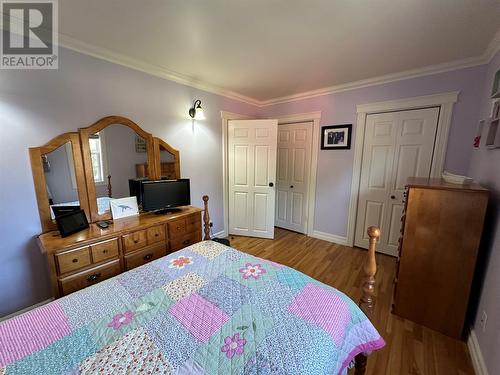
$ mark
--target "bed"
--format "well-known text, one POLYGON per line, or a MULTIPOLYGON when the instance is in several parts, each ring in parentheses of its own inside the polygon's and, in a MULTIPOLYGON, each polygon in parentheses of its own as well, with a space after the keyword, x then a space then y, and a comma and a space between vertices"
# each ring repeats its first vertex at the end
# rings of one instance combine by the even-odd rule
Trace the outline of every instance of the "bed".
POLYGON ((247 254, 213 241, 203 241, 123 274, 57 300, 24 314, 0 323, 0 374, 83 374, 106 373, 217 374, 342 374, 355 357, 382 348, 384 341, 359 307, 343 293, 291 268, 247 254))

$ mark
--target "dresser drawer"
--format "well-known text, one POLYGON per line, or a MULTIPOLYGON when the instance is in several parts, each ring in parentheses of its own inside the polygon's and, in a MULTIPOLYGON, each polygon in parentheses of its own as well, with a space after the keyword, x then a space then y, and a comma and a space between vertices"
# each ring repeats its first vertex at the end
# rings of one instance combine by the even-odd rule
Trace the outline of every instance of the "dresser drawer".
POLYGON ((143 247, 147 246, 147 231, 145 230, 141 230, 122 236, 123 242, 123 247, 125 252, 129 252, 143 247))
POLYGON ((182 236, 186 233, 186 220, 184 219, 174 221, 170 222, 167 222, 169 239, 178 238, 182 236))
POLYGON ((194 214, 196 215, 192 215, 186 219, 186 233, 192 233, 190 232, 200 231, 201 233, 201 216, 198 214, 194 214))
POLYGON ((108 259, 117 258, 119 253, 118 239, 114 239, 107 241, 98 243, 90 246, 92 257, 93 263, 98 263, 108 259))
POLYGON ((158 244, 160 245, 155 245, 147 248, 143 250, 137 252, 133 254, 127 255, 125 258, 126 269, 129 270, 137 267, 159 258, 166 255, 166 250, 167 244, 158 244))
POLYGON ((163 225, 156 225, 158 226, 151 227, 147 229, 147 238, 148 244, 153 244, 159 242, 164 241, 166 237, 165 226, 163 225))
POLYGON ((58 255, 56 255, 56 258, 59 271, 59 275, 80 269, 91 264, 91 260, 88 246, 83 248, 76 249, 69 252, 58 255))
POLYGON ((201 233, 195 232, 188 234, 178 239, 171 240, 169 241, 170 247, 170 252, 173 252, 181 249, 193 244, 201 241, 201 233))
POLYGON ((80 273, 63 278, 59 281, 63 295, 65 295, 102 281, 114 276, 120 273, 120 266, 119 259, 85 271, 80 273))

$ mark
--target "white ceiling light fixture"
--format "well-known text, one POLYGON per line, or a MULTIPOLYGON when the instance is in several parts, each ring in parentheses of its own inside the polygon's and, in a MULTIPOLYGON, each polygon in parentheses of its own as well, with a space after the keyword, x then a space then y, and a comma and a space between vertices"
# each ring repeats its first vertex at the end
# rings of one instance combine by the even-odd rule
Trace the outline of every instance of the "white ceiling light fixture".
POLYGON ((195 100, 194 104, 192 105, 194 106, 189 109, 189 116, 195 120, 205 120, 205 117, 204 112, 201 106, 201 100, 195 100))

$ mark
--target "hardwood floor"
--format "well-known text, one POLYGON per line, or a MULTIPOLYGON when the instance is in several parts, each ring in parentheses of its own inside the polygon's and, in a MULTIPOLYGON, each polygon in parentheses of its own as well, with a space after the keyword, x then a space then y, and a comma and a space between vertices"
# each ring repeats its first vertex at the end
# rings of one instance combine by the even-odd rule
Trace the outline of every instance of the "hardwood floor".
MULTIPOLYGON (((377 253, 378 270, 377 275, 377 297, 374 324, 387 343, 385 347, 369 356, 367 374, 420 375, 457 375, 474 374, 469 354, 465 343, 448 337, 390 313, 395 269, 395 258, 377 253)), ((294 232, 276 228, 275 239, 271 240, 237 236, 230 236, 231 246, 250 254, 275 261, 298 270, 345 293, 357 302, 360 296, 361 268, 365 254, 365 250, 343 246, 305 236, 294 232)))

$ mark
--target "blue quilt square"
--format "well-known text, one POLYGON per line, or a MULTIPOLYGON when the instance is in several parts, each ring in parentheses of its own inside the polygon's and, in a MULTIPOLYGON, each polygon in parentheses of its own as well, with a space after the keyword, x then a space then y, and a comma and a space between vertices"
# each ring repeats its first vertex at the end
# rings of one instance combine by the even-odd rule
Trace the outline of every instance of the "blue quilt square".
POLYGON ((129 294, 124 286, 115 277, 71 294, 60 299, 59 302, 63 308, 72 329, 75 329, 84 326, 109 314, 126 311, 129 305, 133 302, 133 298, 129 294))
POLYGON ((198 291, 199 294, 211 302, 229 315, 231 316, 240 308, 243 303, 249 303, 251 296, 250 289, 234 280, 221 275, 209 283, 198 291))
POLYGON ((158 315, 152 320, 145 324, 145 329, 154 342, 167 358, 169 362, 175 370, 191 358, 194 354, 198 346, 196 339, 172 316, 166 311, 158 315))
POLYGON ((262 372, 257 371, 258 374, 265 374, 267 370, 272 370, 272 374, 333 374, 339 351, 336 348, 329 335, 316 326, 292 316, 275 321, 275 326, 271 328, 263 342, 258 346, 255 357, 247 363, 243 373, 246 374, 255 374, 253 366, 256 364, 262 369, 262 372))
POLYGON ((173 276, 157 267, 152 263, 151 263, 144 266, 136 268, 121 274, 117 277, 118 281, 129 294, 134 298, 139 298, 147 294, 153 290, 160 287, 173 279, 173 276))
POLYGON ((297 291, 287 286, 274 281, 269 281, 261 288, 253 290, 253 293, 251 297, 252 305, 262 311, 265 311, 275 318, 278 319, 285 315, 291 315, 288 311, 288 307, 295 297, 297 293, 297 291))

